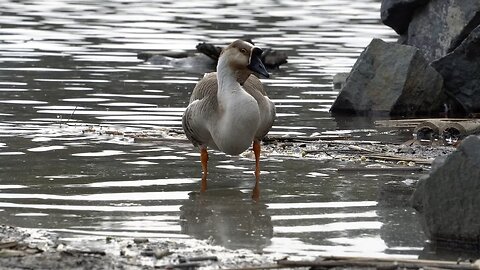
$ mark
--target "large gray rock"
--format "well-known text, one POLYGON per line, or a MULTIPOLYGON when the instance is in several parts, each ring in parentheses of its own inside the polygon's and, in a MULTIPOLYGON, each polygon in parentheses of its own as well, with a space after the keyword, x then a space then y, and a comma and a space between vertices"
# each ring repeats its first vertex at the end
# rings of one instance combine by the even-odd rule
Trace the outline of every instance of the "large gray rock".
POLYGON ((432 66, 444 77, 444 85, 450 96, 452 96, 462 105, 465 112, 468 113, 480 113, 480 25, 470 33, 470 34, 455 50, 444 57, 432 63, 432 66))
POLYGON ((401 116, 435 115, 440 109, 443 100, 442 87, 443 81, 439 73, 429 66, 417 48, 393 43, 387 43, 379 39, 374 39, 362 53, 353 67, 344 87, 339 94, 331 108, 331 112, 335 114, 347 113, 352 114, 385 114, 401 116))
POLYGON ((427 4, 431 0, 383 0, 381 4, 381 19, 384 24, 391 27, 393 29, 399 34, 405 33, 408 29, 409 24, 416 9, 427 4))
POLYGON ((414 15, 409 25, 408 32, 403 38, 403 44, 411 45, 420 49, 424 54, 426 59, 430 62, 444 56, 455 48, 468 33, 468 29, 473 29, 478 23, 479 18, 477 13, 480 11, 480 0, 430 0, 427 5, 417 11, 414 15))
POLYGON ((446 157, 436 161, 434 167, 427 178, 422 179, 419 183, 412 197, 412 203, 414 208, 421 213, 423 227, 428 237, 439 244, 443 243, 460 245, 466 247, 479 246, 480 242, 480 216, 479 212, 480 206, 480 138, 477 136, 468 136, 461 144, 456 151, 446 157))

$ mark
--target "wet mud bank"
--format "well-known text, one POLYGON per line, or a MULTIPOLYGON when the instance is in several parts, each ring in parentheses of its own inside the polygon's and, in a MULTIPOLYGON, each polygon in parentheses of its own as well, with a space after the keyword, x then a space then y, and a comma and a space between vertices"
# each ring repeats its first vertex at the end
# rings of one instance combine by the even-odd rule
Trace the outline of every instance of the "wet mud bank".
POLYGON ((210 244, 206 241, 190 240, 150 240, 146 238, 123 239, 108 238, 104 240, 75 242, 68 243, 60 240, 57 234, 38 230, 18 228, 0 224, 0 268, 6 270, 29 269, 157 269, 194 269, 200 267, 207 267, 211 269, 222 268, 234 268, 266 266, 275 264, 274 257, 270 255, 257 254, 247 250, 230 250, 210 244))
POLYGON ((340 256, 321 256, 311 259, 307 258, 274 256, 270 254, 257 254, 247 250, 231 250, 209 244, 207 241, 187 240, 183 241, 157 240, 151 241, 147 238, 117 239, 107 237, 104 241, 73 243, 68 243, 59 240, 56 234, 38 230, 18 228, 0 224, 0 268, 7 270, 32 269, 126 269, 229 269, 376 269, 440 269, 473 270, 478 269, 478 261, 455 258, 448 260, 415 259, 362 257, 340 256))

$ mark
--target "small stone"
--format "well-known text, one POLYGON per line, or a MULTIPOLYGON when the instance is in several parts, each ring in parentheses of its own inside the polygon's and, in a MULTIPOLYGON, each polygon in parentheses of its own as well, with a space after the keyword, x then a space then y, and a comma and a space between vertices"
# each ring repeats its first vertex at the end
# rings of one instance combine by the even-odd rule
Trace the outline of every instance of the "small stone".
POLYGON ((149 248, 147 249, 142 250, 140 254, 143 256, 151 257, 155 256, 155 254, 154 250, 153 250, 149 248))
POLYGON ((110 243, 113 242, 114 238, 110 236, 107 236, 105 240, 106 240, 106 243, 110 243))
POLYGON ((134 238, 133 241, 135 244, 140 244, 147 243, 149 242, 148 238, 134 238))
POLYGON ((154 251, 154 255, 156 259, 162 259, 164 257, 172 254, 172 252, 171 252, 167 249, 162 249, 158 248, 160 249, 155 249, 154 251))

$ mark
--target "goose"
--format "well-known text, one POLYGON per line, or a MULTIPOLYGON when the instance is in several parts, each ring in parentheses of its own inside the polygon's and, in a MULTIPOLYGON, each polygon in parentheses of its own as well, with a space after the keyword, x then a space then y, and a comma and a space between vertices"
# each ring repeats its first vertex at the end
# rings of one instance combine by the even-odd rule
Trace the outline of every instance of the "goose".
MULTIPOLYGON (((157 51, 141 51, 137 53, 137 58, 154 65, 168 65, 175 69, 184 70, 192 72, 204 74, 205 73, 214 70, 217 65, 219 56, 222 50, 222 47, 218 47, 211 43, 203 42, 196 45, 196 49, 197 53, 192 54, 184 51, 167 51, 163 52, 157 51)), ((287 63, 288 55, 284 52, 275 50, 271 48, 263 48, 261 59, 265 67, 272 69, 276 69, 280 66, 287 63)), ((242 39, 254 45, 252 40, 247 38, 248 39, 242 39)))
POLYGON ((260 58, 262 53, 261 49, 241 40, 236 40, 221 51, 217 66, 217 72, 206 73, 202 79, 197 83, 192 92, 189 103, 182 117, 182 125, 188 139, 200 149, 200 157, 202 168, 201 192, 205 192, 207 188, 208 160, 208 148, 221 151, 229 155, 238 155, 248 149, 253 141, 253 148, 255 159, 255 185, 252 192, 252 198, 258 201, 260 194, 259 182, 260 178, 260 153, 261 149, 260 142, 272 127, 275 117, 275 107, 273 103, 268 97, 260 80, 253 73, 257 73, 268 79, 269 75, 260 58))

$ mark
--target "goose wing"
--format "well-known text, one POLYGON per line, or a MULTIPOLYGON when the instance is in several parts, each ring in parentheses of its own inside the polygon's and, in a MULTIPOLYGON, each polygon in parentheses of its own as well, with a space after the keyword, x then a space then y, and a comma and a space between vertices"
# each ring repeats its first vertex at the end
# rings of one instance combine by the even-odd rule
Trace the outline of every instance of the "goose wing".
POLYGON ((218 85, 217 81, 216 72, 212 72, 210 73, 206 73, 202 79, 198 82, 192 92, 189 103, 191 103, 190 104, 196 100, 201 100, 206 97, 214 97, 216 101, 216 98, 218 89, 218 85))
POLYGON ((194 146, 204 145, 208 145, 216 149, 216 147, 209 130, 209 126, 217 114, 218 103, 217 102, 217 92, 218 86, 215 73, 207 73, 196 85, 191 95, 189 104, 184 113, 182 119, 182 125, 188 139, 192 142, 194 146))

